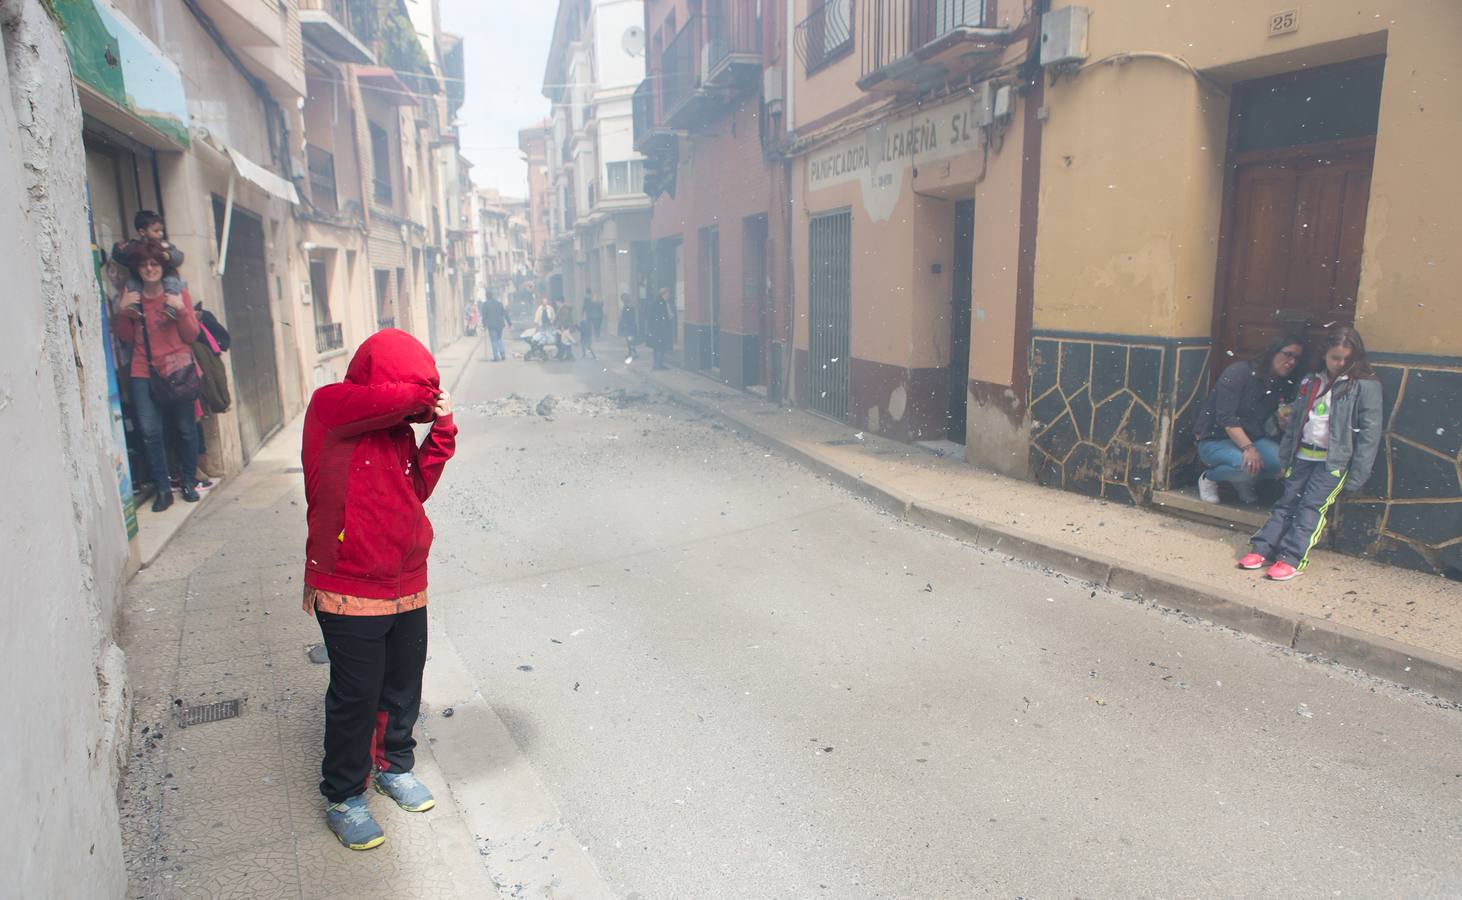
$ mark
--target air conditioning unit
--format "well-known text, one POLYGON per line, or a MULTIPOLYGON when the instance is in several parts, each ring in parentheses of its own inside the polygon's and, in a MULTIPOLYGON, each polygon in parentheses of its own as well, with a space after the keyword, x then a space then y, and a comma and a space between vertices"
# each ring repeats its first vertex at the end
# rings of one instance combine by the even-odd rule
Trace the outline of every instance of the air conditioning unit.
POLYGON ((1041 45, 1040 62, 1043 67, 1072 65, 1088 59, 1088 29, 1090 10, 1083 6, 1067 6, 1045 13, 1041 18, 1041 45))

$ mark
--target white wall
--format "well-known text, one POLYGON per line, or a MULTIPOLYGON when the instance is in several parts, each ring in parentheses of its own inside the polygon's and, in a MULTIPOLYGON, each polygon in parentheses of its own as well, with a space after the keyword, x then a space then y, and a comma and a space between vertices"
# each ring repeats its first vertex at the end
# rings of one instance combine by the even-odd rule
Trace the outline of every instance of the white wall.
POLYGON ((594 4, 590 29, 595 50, 594 57, 597 68, 595 84, 596 91, 612 91, 626 88, 632 92, 645 77, 645 61, 643 56, 633 57, 623 49, 623 35, 630 26, 644 27, 644 5, 642 0, 600 0, 594 4))
POLYGON ((0 631, 0 722, 4 723, 4 753, 0 755, 0 783, 5 785, 5 811, 0 816, 0 894, 17 897, 122 897, 126 881, 115 797, 116 781, 126 738, 125 661, 113 641, 127 547, 110 450, 107 390, 96 283, 89 255, 80 113, 62 40, 39 0, 0 0, 5 60, 3 101, 0 105, 0 239, 10 248, 5 328, 0 329, 0 450, 10 462, 0 479, 5 508, 0 566, 5 572, 5 626, 0 631))

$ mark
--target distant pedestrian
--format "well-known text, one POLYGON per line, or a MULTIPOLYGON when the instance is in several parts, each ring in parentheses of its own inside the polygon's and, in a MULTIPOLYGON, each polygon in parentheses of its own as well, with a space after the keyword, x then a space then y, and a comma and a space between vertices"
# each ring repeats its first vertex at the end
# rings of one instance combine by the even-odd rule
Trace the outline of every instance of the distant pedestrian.
POLYGON ((654 370, 667 370, 666 358, 674 346, 677 327, 675 310, 668 288, 661 288, 656 298, 652 300, 647 311, 647 342, 653 350, 654 370))
POLYGON ((375 787, 408 812, 424 812, 436 805, 432 793, 413 775, 415 739, 412 731, 420 709, 422 678, 427 651, 427 563, 433 533, 424 508, 456 447, 450 395, 441 389, 436 363, 425 347, 404 331, 388 328, 367 338, 351 360, 344 381, 315 390, 305 415, 302 452, 308 523, 303 609, 318 619, 330 662, 330 681, 325 701, 324 755, 321 770, 327 825, 346 848, 363 851, 381 845, 385 836, 369 811, 364 793, 375 767, 375 787), (430 433, 418 447, 411 423, 431 423, 430 433))
POLYGON ((590 318, 580 320, 578 328, 582 352, 585 358, 598 359, 593 347, 593 340, 595 336, 595 328, 590 318))
POLYGON ((1382 389, 1369 364, 1360 334, 1350 327, 1338 327, 1327 336, 1323 346, 1323 356, 1317 370, 1303 380, 1279 455, 1285 470, 1284 492, 1264 527, 1252 538, 1252 551, 1238 562, 1239 568, 1253 570, 1269 565, 1266 577, 1275 581, 1288 581, 1306 569, 1310 553, 1319 542, 1329 513, 1342 491, 1358 492, 1370 476, 1382 438, 1382 389))
POLYGON ((557 352, 555 359, 560 360, 574 360, 572 347, 575 341, 576 322, 574 308, 567 302, 562 300, 554 307, 553 316, 557 352))
POLYGON ((1271 344, 1258 358, 1230 363, 1205 399, 1194 424, 1198 453, 1207 470, 1198 477, 1199 498, 1208 503, 1220 503, 1219 482, 1231 483, 1245 505, 1257 502, 1256 480, 1282 478, 1283 470, 1279 460, 1279 443, 1296 387, 1293 376, 1305 354, 1305 339, 1294 335, 1284 335, 1271 344))
POLYGON ((602 333, 604 314, 604 304, 591 292, 587 292, 584 304, 584 311, 585 317, 592 325, 593 337, 600 337, 602 333))
POLYGON ((637 311, 631 301, 628 293, 622 293, 621 298, 621 306, 617 330, 618 336, 626 340, 627 350, 626 365, 631 364, 638 356, 636 346, 639 335, 637 311))
POLYGON ((512 325, 509 313, 501 303, 490 292, 482 302, 480 310, 481 321, 488 334, 492 361, 504 361, 507 357, 507 352, 502 339, 504 328, 512 325))

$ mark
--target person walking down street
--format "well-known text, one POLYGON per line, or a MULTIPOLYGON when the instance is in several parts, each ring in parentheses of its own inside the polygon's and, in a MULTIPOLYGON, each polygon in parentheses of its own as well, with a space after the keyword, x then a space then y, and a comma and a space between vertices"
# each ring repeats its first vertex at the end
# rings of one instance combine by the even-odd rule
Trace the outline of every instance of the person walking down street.
POLYGON ((508 357, 503 341, 503 329, 512 325, 507 309, 492 295, 488 293, 481 306, 481 320, 488 334, 492 357, 492 361, 503 361, 508 357))
POLYGON ((653 370, 667 370, 666 357, 674 347, 676 331, 676 315, 668 288, 661 288, 656 298, 652 300, 647 311, 648 342, 653 352, 653 370))
POLYGON ((554 309, 553 316, 557 352, 555 359, 560 360, 574 360, 572 346, 575 340, 574 333, 576 329, 575 311, 567 301, 560 301, 554 309))
POLYGON ((1305 339, 1287 334, 1274 341, 1258 358, 1230 363, 1205 399, 1193 426, 1200 458, 1207 469, 1198 478, 1199 497, 1206 503, 1220 503, 1219 483, 1230 482, 1245 505, 1257 502, 1256 480, 1282 478, 1278 439, 1286 422, 1295 389, 1293 376, 1305 353, 1305 339))
POLYGON ((113 329, 119 341, 131 349, 130 392, 142 435, 150 477, 157 491, 151 510, 161 513, 172 505, 166 434, 171 433, 176 450, 180 494, 187 503, 199 501, 197 470, 198 437, 196 404, 202 387, 192 347, 201 330, 192 301, 185 288, 181 294, 165 292, 164 278, 170 252, 159 243, 151 241, 133 246, 125 260, 140 290, 123 293, 120 314, 113 318, 113 329))
POLYGON ((617 330, 618 336, 625 339, 627 347, 626 365, 631 365, 638 356, 636 346, 639 336, 637 311, 631 301, 628 293, 622 293, 621 298, 621 306, 617 330))
POLYGON ((596 332, 596 328, 591 318, 587 316, 580 320, 578 327, 579 338, 584 358, 592 358, 597 360, 597 355, 594 350, 593 343, 596 332))
POLYGON ((1339 327, 1326 336, 1320 366, 1301 382, 1293 416, 1287 428, 1279 455, 1286 472, 1283 493, 1263 528, 1252 537, 1252 551, 1237 563, 1241 569, 1256 570, 1268 565, 1267 578, 1285 582, 1303 572, 1323 532, 1329 512, 1342 492, 1358 492, 1371 475, 1382 437, 1382 388, 1367 360, 1363 340, 1355 328, 1339 327))
POLYGON ((427 654, 427 563, 434 532, 423 508, 455 451, 456 433, 450 395, 441 389, 436 363, 424 345, 402 330, 387 329, 368 337, 351 360, 344 381, 315 390, 305 415, 302 451, 308 522, 303 610, 317 618, 328 654, 331 675, 325 701, 325 733, 320 785, 328 827, 346 848, 365 851, 380 845, 386 837, 367 806, 365 791, 375 766, 374 786, 408 812, 424 812, 436 805, 432 793, 414 774, 414 725, 419 713, 423 672, 427 654), (430 431, 419 447, 411 424, 430 422, 430 431))
POLYGON ((592 292, 587 292, 584 303, 584 311, 585 317, 592 325, 593 337, 601 337, 603 324, 605 314, 604 305, 592 292))

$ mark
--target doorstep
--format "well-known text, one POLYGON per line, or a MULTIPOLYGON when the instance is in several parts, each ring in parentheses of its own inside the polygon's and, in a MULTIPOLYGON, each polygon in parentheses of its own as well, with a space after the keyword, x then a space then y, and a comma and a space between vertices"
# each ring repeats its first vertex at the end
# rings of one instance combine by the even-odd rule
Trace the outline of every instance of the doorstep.
POLYGON ((1262 528, 1267 520, 1267 514, 1259 509, 1238 507, 1221 503, 1211 504, 1203 502, 1194 492, 1174 491, 1154 491, 1151 505, 1154 510, 1196 522, 1226 528, 1238 528, 1256 531, 1262 528))

